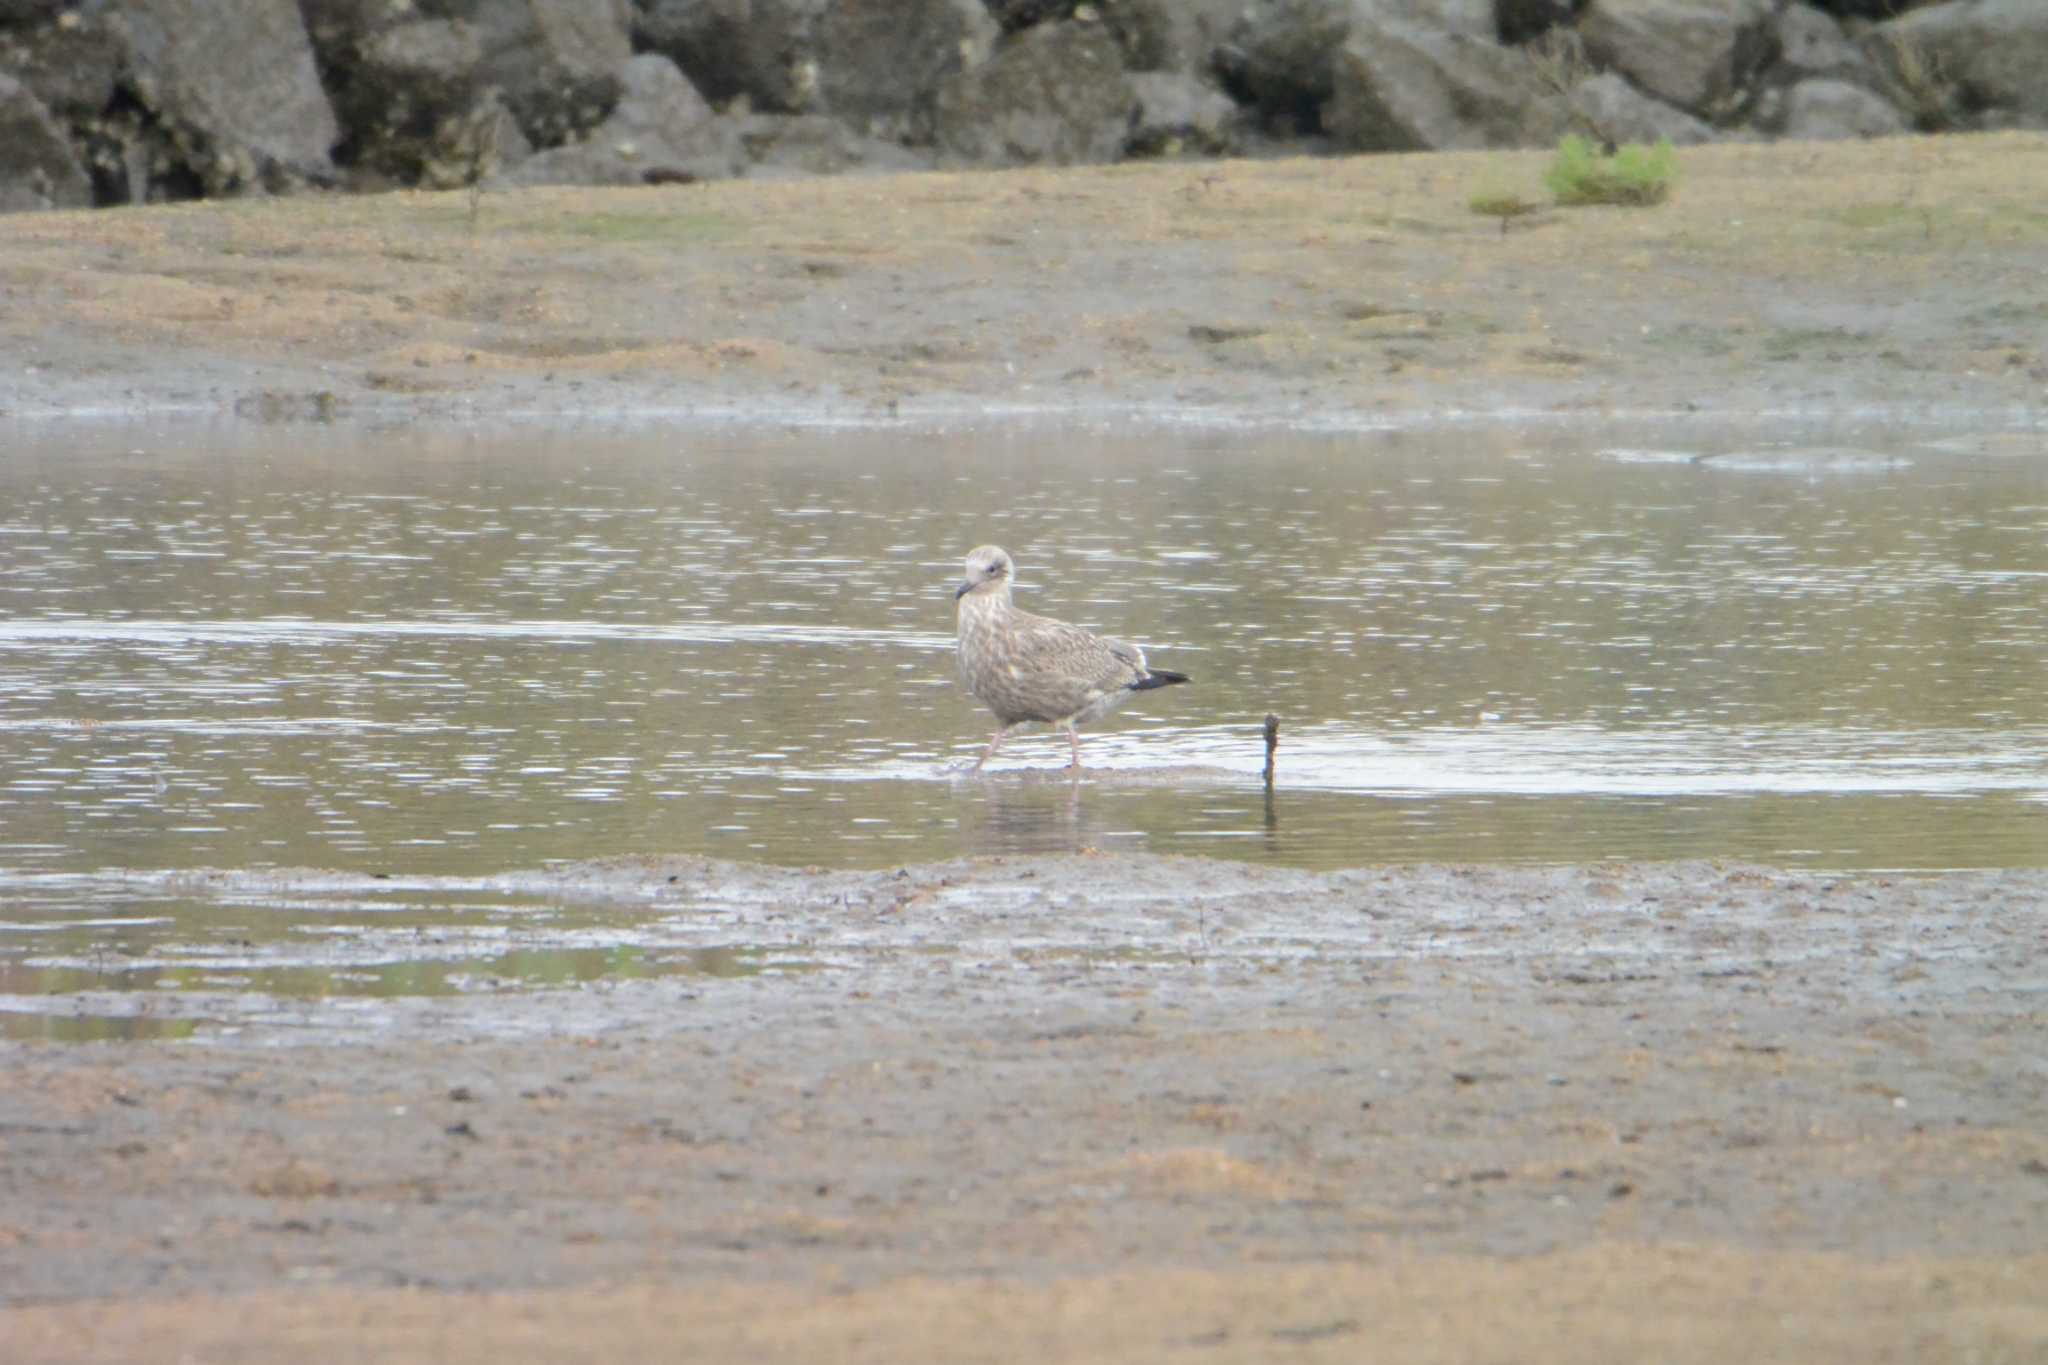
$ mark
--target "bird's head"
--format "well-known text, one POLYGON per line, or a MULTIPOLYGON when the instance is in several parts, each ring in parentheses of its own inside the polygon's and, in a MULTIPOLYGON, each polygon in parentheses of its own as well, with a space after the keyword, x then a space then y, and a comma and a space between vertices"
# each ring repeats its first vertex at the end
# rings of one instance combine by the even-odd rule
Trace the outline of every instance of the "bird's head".
POLYGON ((956 600, 981 587, 991 584, 1006 585, 1011 577, 1013 565, 1009 555, 1000 547, 986 545, 977 548, 967 555, 964 564, 964 578, 956 587, 955 596, 956 600))

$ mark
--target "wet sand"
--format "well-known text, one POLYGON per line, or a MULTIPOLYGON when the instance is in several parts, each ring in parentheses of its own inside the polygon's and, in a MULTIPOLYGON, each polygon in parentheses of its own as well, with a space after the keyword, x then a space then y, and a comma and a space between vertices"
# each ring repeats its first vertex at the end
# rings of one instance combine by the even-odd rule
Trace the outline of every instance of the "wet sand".
POLYGON ((984 423, 1021 416, 1349 426, 1493 416, 1699 414, 1718 422, 1871 416, 2037 423, 2048 400, 2048 313, 2041 301, 2048 237, 2036 188, 2048 180, 2048 136, 2016 134, 1684 149, 1675 197, 1656 209, 1554 209, 1502 227, 1469 207, 1475 195, 1542 196, 1544 152, 1100 167, 607 190, 332 197, 0 218, 6 308, 0 310, 0 415, 236 412, 260 421, 676 419, 984 423))
MULTIPOLYGON (((658 859, 567 869, 520 882, 568 898, 687 904, 717 891, 734 940, 785 943, 777 970, 401 1002, 308 1002, 300 1023, 269 1017, 201 1043, 12 1047, 0 1100, 11 1195, 0 1237, 11 1358, 24 1360, 473 1358, 580 1353, 782 1358, 1349 1359, 1392 1343, 1419 1359, 2039 1359, 2048 1348, 2048 1101, 2039 932, 2048 872, 1849 879, 1711 864, 1543 869, 1425 868, 1308 875, 1200 860, 1078 856, 833 874, 658 859)), ((313 875, 221 878, 287 894, 313 875)))
MULTIPOLYGON (((559 895, 670 896, 699 877, 758 894, 733 929, 801 947, 780 971, 376 1004, 307 1001, 304 1026, 180 992, 148 1007, 228 1020, 192 1043, 0 1044, 0 1335, 9 1361, 602 1358, 799 1359, 2048 1360, 2048 1073, 2041 1062, 2043 873, 1842 879, 1724 866, 1370 870, 1325 877, 1109 856, 809 874, 654 861, 564 873, 559 895)), ((2041 426, 2048 138, 2013 136, 1686 150, 1679 195, 1661 210, 1548 213, 1506 232, 1468 209, 1473 193, 1539 184, 1540 154, 1142 167, 670 189, 301 200, 1 219, 0 411, 10 418, 182 412, 270 421, 995 421, 1014 416, 1351 425, 1477 414, 1950 415, 1967 428, 2041 426)))

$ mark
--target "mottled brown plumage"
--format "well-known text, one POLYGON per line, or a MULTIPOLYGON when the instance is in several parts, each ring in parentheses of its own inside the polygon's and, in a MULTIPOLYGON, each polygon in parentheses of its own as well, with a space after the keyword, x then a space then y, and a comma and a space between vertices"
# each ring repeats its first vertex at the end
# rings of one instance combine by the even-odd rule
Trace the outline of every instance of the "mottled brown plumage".
POLYGON ((1077 726, 1100 719, 1135 692, 1187 681, 1186 675, 1149 669, 1143 651, 1130 643, 1099 637, 1081 628, 1015 609, 1011 596, 1012 560, 1002 548, 982 545, 965 558, 965 578, 956 590, 958 626, 957 663, 967 690, 992 710, 1001 725, 973 769, 978 772, 1015 725, 1036 722, 1067 728, 1075 770, 1081 767, 1077 726))

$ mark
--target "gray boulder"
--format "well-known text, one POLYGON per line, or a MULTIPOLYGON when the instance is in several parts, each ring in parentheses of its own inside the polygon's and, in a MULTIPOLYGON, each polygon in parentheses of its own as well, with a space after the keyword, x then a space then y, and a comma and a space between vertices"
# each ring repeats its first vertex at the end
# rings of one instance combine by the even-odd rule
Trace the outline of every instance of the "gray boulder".
POLYGON ((637 0, 634 33, 641 47, 669 56, 715 105, 743 100, 747 110, 785 113, 830 113, 863 134, 901 136, 917 132, 940 80, 985 58, 996 41, 998 24, 979 0, 637 0))
POLYGON ((816 21, 828 0, 634 0, 632 34, 636 47, 669 57, 707 98, 719 106, 740 98, 754 109, 798 113, 811 107, 816 99, 818 65, 816 21))
POLYGON ((330 153, 339 136, 338 124, 319 81, 306 28, 294 0, 109 0, 103 15, 125 52, 124 83, 155 119, 204 193, 225 194, 256 188, 278 190, 333 178, 330 153))
POLYGON ((1495 15, 1499 38, 1504 43, 1518 46, 1538 39, 1553 29, 1570 28, 1579 7, 1578 0, 1497 0, 1495 15))
POLYGON ((1126 78, 1138 102, 1125 149, 1130 156, 1169 157, 1190 154, 1209 156, 1231 155, 1240 149, 1241 111, 1234 101, 1189 74, 1167 71, 1133 72, 1126 78))
POLYGON ((353 134, 382 141, 471 109, 487 88, 479 73, 483 52, 481 36, 467 23, 442 19, 418 19, 367 34, 358 46, 346 104, 353 134))
POLYGON ((1834 140, 1898 135, 1909 131, 1906 118, 1894 105, 1866 88, 1838 79, 1819 77, 1796 82, 1785 91, 1781 131, 1783 137, 1805 140, 1834 140))
POLYGON ((1340 49, 1355 32, 1369 38, 1389 28, 1403 25, 1491 44, 1498 38, 1493 0, 1256 0, 1245 9, 1214 54, 1215 70, 1231 93, 1271 116, 1313 128, 1323 107, 1336 91, 1335 63, 1340 49))
POLYGON ((908 148, 897 142, 860 135, 835 118, 821 115, 770 115, 752 114, 724 118, 733 125, 744 160, 741 172, 749 178, 763 179, 864 172, 895 172, 930 169, 934 164, 933 154, 908 148))
POLYGON ((1322 125, 1339 146, 1357 151, 1440 150, 1549 145, 1573 128, 1572 110, 1565 97, 1545 84, 1523 54, 1466 34, 1373 15, 1361 17, 1333 61, 1333 95, 1322 111, 1322 125))
POLYGON ((537 146, 551 146, 597 125, 609 114, 619 94, 619 70, 632 53, 627 0, 435 0, 429 7, 441 17, 468 21, 479 35, 482 53, 478 74, 498 90, 525 135, 537 146))
POLYGON ((1125 69, 1135 72, 1171 72, 1207 76, 1213 73, 1215 56, 1247 9, 1247 0, 1116 0, 1098 7, 1123 49, 1125 69))
POLYGON ((1825 5, 1829 11, 1844 20, 1860 20, 1877 21, 1894 17, 1910 6, 1915 0, 1814 0, 1825 5))
POLYGON ((1577 26, 1588 55, 1600 66, 1618 71, 1644 92, 1715 123, 1730 121, 1753 94, 1757 75, 1777 58, 1778 40, 1771 0, 1591 0, 1577 26))
MULTIPOLYGON (((831 114, 864 135, 890 137, 922 134, 927 111, 942 83, 988 58, 997 40, 997 25, 979 0, 831 0, 817 19, 818 70, 817 81, 819 111, 831 114)), ((1087 83, 1093 74, 1085 69, 1075 72, 1077 82, 1087 83)))
POLYGON ((53 116, 68 120, 85 120, 98 116, 111 105, 126 58, 121 40, 101 15, 72 11, 55 17, 51 22, 17 28, 0 28, 0 71, 12 75, 32 91, 53 116))
POLYGON ((1922 98, 1945 97, 1964 122, 1983 127, 2048 127, 2048 20, 2048 5, 2039 0, 1953 0, 1906 13, 1874 28, 1863 37, 1866 50, 1896 79, 1930 82, 1936 89, 1919 92, 1922 98), (1919 74, 1909 76, 1901 50, 1919 74))
POLYGON ((1211 55, 1246 9, 1248 0, 983 0, 1007 34, 1040 24, 1071 19, 1103 23, 1122 49, 1124 69, 1134 72, 1165 71, 1195 73, 1208 71, 1211 55))
POLYGON ((1608 142, 1653 144, 1664 139, 1678 146, 1715 141, 1718 135, 1712 126, 1677 108, 1642 93, 1617 73, 1605 72, 1580 82, 1572 92, 1572 104, 1590 132, 1608 142))
POLYGON ((449 188, 477 181, 520 159, 531 148, 524 133, 481 72, 483 41, 476 29, 465 22, 445 19, 415 19, 354 32, 344 38, 316 23, 313 32, 342 74, 334 80, 337 104, 347 130, 342 156, 364 173, 432 188, 449 188))
POLYGON ((1269 116, 1313 128, 1321 109, 1334 93, 1333 59, 1349 35, 1355 9, 1350 0, 1258 0, 1247 7, 1213 55, 1216 71, 1231 94, 1269 116))
POLYGON ((1076 0, 985 0, 986 7, 1005 32, 1014 32, 1042 23, 1070 17, 1076 0))
POLYGON ((1362 15, 1385 21, 1403 21, 1460 35, 1474 40, 1496 42, 1499 38, 1497 0, 1363 0, 1358 7, 1362 15))
POLYGON ((1797 78, 1828 77, 1869 82, 1876 77, 1876 69, 1866 54, 1847 37, 1834 17, 1806 4, 1792 4, 1777 18, 1781 70, 1797 78))
POLYGON ((724 178, 738 174, 744 162, 736 134, 714 128, 715 115, 710 105, 667 57, 650 53, 630 58, 619 71, 621 93, 610 117, 587 137, 527 156, 499 177, 500 184, 636 185, 651 182, 724 178))
POLYGON ((517 156, 528 143, 552 147, 602 123, 619 95, 618 70, 631 54, 625 0, 311 0, 300 0, 320 63, 346 130, 343 158, 371 172, 432 183, 463 183, 472 173, 456 169, 482 160, 484 170, 517 156), (504 126, 507 112, 517 129, 504 126))
POLYGON ((508 170, 496 183, 507 185, 562 184, 630 185, 687 183, 744 176, 766 178, 840 173, 861 170, 926 169, 932 161, 895 143, 863 137, 835 119, 819 115, 717 113, 667 57, 648 52, 630 59, 621 69, 622 94, 611 117, 584 139, 537 153, 508 170))
POLYGON ((1124 50, 1126 69, 1136 72, 1167 72, 1203 75, 1211 73, 1213 56, 1244 8, 1244 0, 1125 0, 1106 11, 1106 17, 1124 50))
POLYGON ((66 7, 68 0, 0 0, 0 27, 31 25, 56 16, 66 7))
POLYGON ((933 113, 933 135, 941 152, 970 164, 1090 163, 1115 160, 1122 152, 1138 99, 1121 68, 1117 43, 1100 25, 1066 22, 1030 28, 1005 41, 987 62, 950 76, 939 85, 933 113))
POLYGON ((93 204, 92 185, 57 121, 26 86, 6 74, 0 74, 0 212, 89 207, 93 204))

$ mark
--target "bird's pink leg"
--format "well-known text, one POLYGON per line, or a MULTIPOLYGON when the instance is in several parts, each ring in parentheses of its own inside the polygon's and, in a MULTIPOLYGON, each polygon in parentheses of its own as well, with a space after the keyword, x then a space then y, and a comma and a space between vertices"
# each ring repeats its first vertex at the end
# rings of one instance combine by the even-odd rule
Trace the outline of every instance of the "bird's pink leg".
POLYGON ((978 773, 989 758, 993 756, 1007 735, 1008 727, 1004 727, 996 731, 982 754, 975 764, 971 772, 978 773))
POLYGON ((1072 752, 1072 767, 1077 774, 1081 768, 1080 751, 1077 728, 1069 724, 1069 733, 1072 752))

